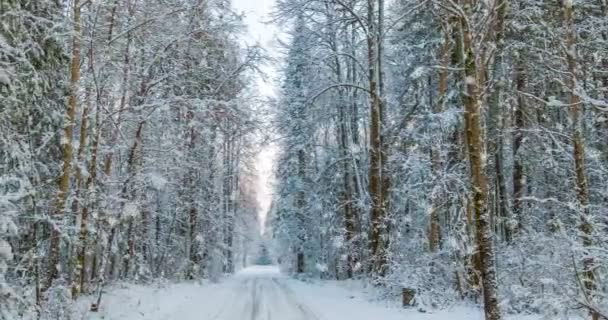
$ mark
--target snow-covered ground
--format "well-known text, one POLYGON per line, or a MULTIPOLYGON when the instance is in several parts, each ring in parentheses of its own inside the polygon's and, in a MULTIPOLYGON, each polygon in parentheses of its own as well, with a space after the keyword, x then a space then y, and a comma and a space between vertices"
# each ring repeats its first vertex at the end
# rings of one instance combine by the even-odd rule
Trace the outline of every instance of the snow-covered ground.
MULTIPOLYGON (((334 282, 308 283, 288 278, 280 274, 276 267, 255 266, 243 270, 236 275, 219 283, 195 283, 175 284, 159 287, 130 286, 123 288, 110 290, 105 295, 100 312, 93 314, 85 311, 90 302, 85 299, 81 301, 81 310, 74 319, 135 320, 303 320, 438 320, 474 320, 483 319, 482 312, 473 308, 458 308, 433 312, 422 313, 415 310, 397 308, 370 302, 362 291, 342 286, 334 282)), ((530 320, 534 317, 508 317, 509 320, 530 320)))

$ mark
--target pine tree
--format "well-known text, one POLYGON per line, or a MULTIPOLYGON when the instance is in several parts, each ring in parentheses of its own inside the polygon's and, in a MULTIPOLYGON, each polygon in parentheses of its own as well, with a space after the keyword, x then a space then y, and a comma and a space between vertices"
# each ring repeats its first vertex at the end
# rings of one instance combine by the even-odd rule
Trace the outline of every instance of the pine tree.
MULTIPOLYGON (((0 6, 0 86, 0 162, 0 209, 4 212, 0 217, 0 297, 0 319, 12 319, 25 310, 16 308, 29 304, 16 302, 21 298, 21 289, 12 288, 16 275, 10 271, 16 261, 26 258, 25 254, 38 246, 44 207, 48 204, 55 189, 46 184, 55 175, 58 159, 54 156, 58 149, 55 143, 59 140, 54 134, 60 126, 59 112, 62 108, 65 93, 62 82, 65 78, 61 71, 67 61, 58 35, 62 30, 59 5, 54 2, 1 1, 0 6), (27 214, 28 220, 17 219, 23 212, 27 214), (22 236, 23 229, 27 230, 27 236, 22 236)), ((29 257, 36 265, 38 257, 29 257)), ((36 276, 42 271, 36 268, 36 276)))

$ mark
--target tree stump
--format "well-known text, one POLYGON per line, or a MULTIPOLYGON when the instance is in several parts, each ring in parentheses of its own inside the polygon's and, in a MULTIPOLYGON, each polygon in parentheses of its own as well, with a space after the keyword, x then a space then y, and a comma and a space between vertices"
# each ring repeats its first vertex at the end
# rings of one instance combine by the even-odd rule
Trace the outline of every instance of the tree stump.
POLYGON ((415 304, 415 300, 416 290, 411 288, 403 288, 402 291, 402 305, 404 308, 407 307, 413 307, 415 304))

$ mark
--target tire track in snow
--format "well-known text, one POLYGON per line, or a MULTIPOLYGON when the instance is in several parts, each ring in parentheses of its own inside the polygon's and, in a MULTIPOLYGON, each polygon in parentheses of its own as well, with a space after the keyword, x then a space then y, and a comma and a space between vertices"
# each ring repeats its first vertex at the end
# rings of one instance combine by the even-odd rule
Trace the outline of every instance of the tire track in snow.
POLYGON ((242 281, 240 281, 230 289, 230 295, 224 298, 222 305, 221 303, 220 309, 211 316, 208 320, 231 320, 221 317, 228 311, 230 311, 229 308, 234 307, 236 302, 237 303, 243 300, 238 297, 248 290, 247 289, 248 283, 250 279, 245 279, 242 281))
POLYGON ((260 298, 261 294, 263 297, 263 290, 259 290, 261 285, 262 284, 258 284, 259 280, 255 278, 252 293, 251 302, 252 300, 251 320, 256 320, 260 311, 260 298), (260 291, 259 295, 258 291, 260 291))
POLYGON ((315 313, 312 309, 298 301, 294 292, 288 285, 282 282, 275 278, 270 279, 278 289, 280 293, 279 295, 284 298, 286 302, 292 309, 297 310, 301 313, 301 320, 322 320, 322 318, 315 313))
POLYGON ((317 320, 323 319, 307 306, 301 303, 292 289, 284 282, 275 277, 263 276, 246 276, 248 277, 233 278, 234 282, 226 285, 219 293, 225 293, 222 298, 215 300, 222 303, 218 310, 199 319, 206 320, 317 320))

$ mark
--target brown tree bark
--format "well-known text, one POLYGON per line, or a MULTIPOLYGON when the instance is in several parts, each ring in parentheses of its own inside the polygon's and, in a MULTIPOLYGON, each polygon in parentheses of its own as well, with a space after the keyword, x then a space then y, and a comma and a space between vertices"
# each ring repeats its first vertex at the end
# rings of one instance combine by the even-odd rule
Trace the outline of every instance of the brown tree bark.
MULTIPOLYGON (((81 216, 77 244, 75 245, 76 259, 76 263, 72 280, 72 298, 76 299, 80 293, 85 290, 86 272, 86 244, 88 232, 88 221, 91 191, 90 188, 96 181, 97 171, 97 161, 100 138, 100 111, 98 106, 95 112, 95 134, 93 143, 91 147, 91 162, 89 163, 88 174, 83 190, 82 196, 84 200, 81 206, 81 216)), ((84 167, 83 156, 89 133, 88 120, 92 102, 91 99, 92 89, 90 84, 86 89, 86 104, 82 115, 80 135, 80 143, 78 153, 78 163, 84 167)), ((87 54, 88 58, 88 72, 94 72, 93 53, 93 48, 90 47, 87 54)), ((76 198, 79 199, 82 177, 82 173, 79 168, 77 171, 76 186, 78 188, 76 198)), ((78 215, 79 206, 74 206, 74 215, 78 215)))
MULTIPOLYGON (((298 165, 298 176, 302 185, 298 193, 296 203, 298 218, 301 221, 300 226, 304 226, 303 222, 305 213, 305 191, 303 190, 303 186, 305 179, 306 158, 304 149, 300 149, 297 153, 298 165)), ((300 229, 298 237, 298 246, 296 249, 296 273, 305 273, 305 259, 304 246, 306 239, 306 232, 300 229)))
POLYGON ((384 172, 386 160, 382 158, 386 156, 385 144, 383 142, 383 123, 382 119, 383 111, 383 104, 380 92, 380 82, 379 55, 380 50, 377 11, 378 0, 367 0, 367 7, 367 32, 366 36, 369 79, 370 106, 369 140, 370 146, 369 155, 370 159, 369 176, 369 185, 368 190, 371 202, 371 224, 369 234, 370 257, 369 270, 374 276, 383 277, 388 270, 386 251, 387 243, 387 223, 386 219, 388 200, 385 194, 390 184, 388 177, 384 172))
MULTIPOLYGON (((578 215, 580 220, 579 227, 581 234, 581 240, 584 247, 590 247, 593 243, 591 237, 593 228, 589 219, 590 212, 589 205, 589 197, 588 182, 586 174, 585 161, 585 139, 583 129, 582 101, 577 92, 577 86, 580 73, 580 67, 577 58, 577 36, 574 24, 574 10, 572 0, 565 0, 563 3, 563 21, 566 32, 565 41, 566 48, 565 52, 568 68, 568 72, 566 81, 568 102, 570 106, 570 115, 572 122, 572 138, 574 163, 577 198, 580 206, 578 215)), ((585 292, 585 296, 593 299, 597 285, 594 272, 595 262, 593 258, 588 253, 582 262, 583 267, 581 278, 585 292)), ((591 311, 592 319, 599 319, 597 311, 591 311)))
MULTIPOLYGON (((185 212, 187 217, 185 227, 187 231, 187 251, 188 263, 185 278, 191 280, 195 278, 195 274, 196 263, 193 261, 196 260, 195 249, 197 217, 198 212, 196 206, 192 190, 193 190, 195 181, 196 173, 194 168, 188 168, 184 173, 182 178, 184 183, 178 192, 180 198, 180 202, 184 203, 186 208, 185 212)), ((183 149, 190 162, 195 158, 193 152, 196 145, 196 130, 193 122, 195 115, 192 106, 186 106, 185 115, 182 122, 182 112, 180 108, 176 109, 177 116, 176 117, 178 123, 183 126, 182 134, 184 142, 183 149)))
POLYGON ((488 207, 488 184, 485 167, 486 159, 484 135, 482 121, 483 112, 481 94, 479 86, 479 70, 475 48, 474 37, 470 22, 473 15, 473 5, 471 0, 463 0, 463 14, 459 17, 462 36, 463 64, 462 79, 464 83, 464 90, 462 94, 464 105, 465 128, 469 161, 472 205, 478 261, 477 270, 481 278, 483 292, 485 320, 501 320, 501 315, 498 303, 497 292, 496 273, 492 240, 492 229, 488 207))
MULTIPOLYGON (((341 104, 338 107, 338 132, 342 169, 342 196, 341 205, 344 217, 345 237, 347 245, 347 253, 346 272, 347 278, 353 278, 354 267, 357 262, 357 258, 353 253, 354 240, 356 236, 356 224, 354 204, 354 193, 352 185, 353 180, 350 157, 348 150, 349 144, 349 135, 347 131, 346 114, 345 110, 346 106, 341 104)), ((340 101, 344 102, 344 95, 342 91, 340 93, 340 101)))
POLYGON ((90 102, 91 90, 90 85, 86 89, 85 98, 85 102, 82 113, 81 118, 81 123, 79 137, 79 143, 78 150, 76 155, 77 165, 78 165, 75 169, 75 182, 74 186, 75 192, 74 200, 72 204, 72 212, 75 218, 78 213, 80 205, 80 195, 82 184, 83 177, 82 170, 80 166, 84 166, 84 154, 86 147, 88 136, 88 124, 90 108, 91 100, 90 102))
MULTIPOLYGON (((194 279, 196 275, 194 274, 196 266, 199 264, 199 258, 197 241, 198 215, 197 204, 193 195, 190 195, 188 200, 190 205, 188 222, 189 234, 189 257, 191 266, 187 276, 190 279, 194 279)), ((194 152, 196 144, 197 131, 193 128, 191 128, 189 133, 190 137, 189 146, 190 153, 194 152)), ((196 188, 194 182, 196 175, 195 169, 189 170, 189 176, 185 178, 188 182, 186 185, 190 188, 196 188)), ((193 111, 188 111, 188 118, 189 122, 193 120, 194 116, 193 111)))
MULTIPOLYGON (((138 150, 143 149, 142 145, 143 141, 143 131, 146 121, 144 120, 139 123, 135 136, 133 144, 131 148, 127 162, 129 177, 125 182, 121 191, 123 202, 121 205, 120 214, 117 221, 120 221, 127 200, 131 200, 136 197, 133 191, 129 192, 129 185, 131 180, 137 173, 138 150)), ((123 270, 125 277, 129 275, 131 263, 135 256, 135 240, 134 223, 135 217, 129 215, 126 235, 127 243, 127 251, 123 261, 124 265, 123 270)), ((108 242, 108 246, 110 246, 111 242, 108 242)))
POLYGON ((238 173, 236 166, 237 150, 235 140, 238 138, 233 119, 225 118, 224 124, 225 131, 223 145, 223 164, 224 172, 222 190, 223 188, 223 224, 224 262, 223 271, 227 273, 234 273, 234 256, 233 249, 235 216, 236 202, 234 198, 236 195, 236 177, 238 173))
POLYGON ((78 105, 78 83, 80 79, 81 43, 81 26, 80 22, 81 12, 80 0, 74 0, 73 7, 73 13, 74 35, 72 39, 72 53, 70 69, 70 93, 66 112, 67 122, 63 128, 62 147, 62 173, 59 179, 59 188, 52 214, 53 222, 50 238, 49 259, 47 281, 45 289, 51 288, 53 282, 59 275, 59 264, 61 232, 55 223, 59 223, 64 214, 65 206, 70 189, 70 182, 72 171, 73 146, 72 146, 74 126, 78 105))
MULTIPOLYGON (((439 49, 440 69, 438 73, 438 101, 433 106, 433 113, 438 114, 442 112, 445 101, 448 88, 448 82, 451 45, 451 29, 449 24, 445 23, 442 28, 444 37, 443 42, 439 49)), ((433 191, 431 198, 431 202, 429 230, 429 250, 435 253, 441 246, 441 231, 439 207, 439 203, 442 197, 442 193, 433 191)), ((443 164, 441 156, 439 144, 433 143, 431 150, 431 168, 436 180, 441 173, 443 164)))
MULTIPOLYGON (((352 193, 351 215, 353 224, 348 227, 353 229, 353 234, 357 237, 352 244, 355 249, 351 255, 352 259, 352 265, 356 265, 365 254, 365 249, 361 244, 361 223, 360 219, 361 213, 361 209, 358 202, 362 193, 363 187, 361 182, 360 165, 360 158, 349 148, 348 153, 350 160, 350 167, 352 167, 350 184, 352 193)), ((359 132, 359 118, 358 91, 353 89, 349 93, 350 104, 347 108, 345 115, 348 119, 345 119, 345 130, 350 134, 346 137, 352 145, 357 148, 360 146, 359 132)), ((357 53, 356 49, 357 37, 356 23, 354 21, 350 26, 350 34, 348 46, 351 48, 351 56, 355 57, 357 53)), ((347 64, 347 76, 349 83, 355 83, 358 81, 357 76, 357 62, 351 58, 347 64)))
MULTIPOLYGON (((72 279, 72 298, 76 299, 80 292, 84 291, 84 285, 86 274, 85 261, 86 251, 86 245, 88 222, 88 209, 89 205, 88 201, 83 201, 81 205, 73 208, 77 210, 73 213, 77 216, 79 207, 82 207, 77 245, 75 245, 76 261, 72 279)), ((96 167, 98 144, 98 140, 97 138, 92 147, 92 157, 88 176, 83 189, 84 191, 83 197, 88 198, 90 193, 90 188, 96 177, 96 167)), ((83 118, 81 126, 81 136, 80 140, 81 146, 86 142, 86 138, 82 137, 87 135, 87 120, 84 118, 88 117, 88 112, 83 112, 83 118)), ((78 182, 82 179, 82 173, 77 169, 77 187, 80 187, 78 182)), ((79 154, 78 158, 82 161, 82 155, 81 148, 79 148, 79 154)), ((99 120, 99 110, 97 110, 97 120, 99 120)), ((86 94, 89 96, 90 92, 86 94)), ((89 99, 86 100, 90 103, 89 99)), ((87 110, 90 108, 88 105, 87 110)))
POLYGON ((505 107, 503 94, 507 81, 503 71, 505 42, 504 35, 504 22, 507 11, 507 1, 503 0, 498 0, 495 5, 496 15, 492 27, 495 49, 493 53, 485 53, 492 56, 483 59, 492 60, 490 79, 494 79, 493 89, 488 100, 489 105, 488 128, 488 137, 487 141, 489 158, 493 160, 494 177, 493 186, 495 203, 492 207, 492 211, 491 217, 494 222, 492 227, 500 232, 504 241, 511 242, 512 235, 509 226, 509 220, 510 218, 504 169, 504 161, 503 157, 504 151, 504 140, 503 136, 505 107))
POLYGON ((522 198, 525 192, 525 181, 523 160, 520 154, 522 147, 524 135, 524 116, 526 108, 526 100, 523 94, 527 87, 528 78, 526 68, 520 55, 517 62, 515 79, 517 92, 517 103, 515 104, 514 117, 513 144, 513 158, 514 160, 512 181, 513 179, 513 204, 512 209, 514 217, 517 221, 517 227, 512 227, 514 234, 523 228, 522 205, 522 198))

